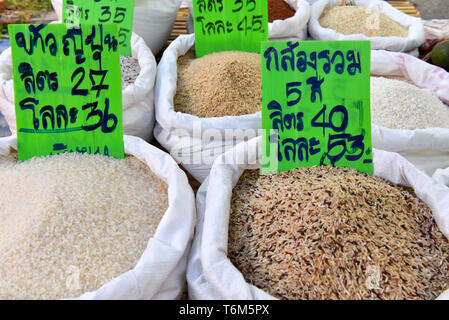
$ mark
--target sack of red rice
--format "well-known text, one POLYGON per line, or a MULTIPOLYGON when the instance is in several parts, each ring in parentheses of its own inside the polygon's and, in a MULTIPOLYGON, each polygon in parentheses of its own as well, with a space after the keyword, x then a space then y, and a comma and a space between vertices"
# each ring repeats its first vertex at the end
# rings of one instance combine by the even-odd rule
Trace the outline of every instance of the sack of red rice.
POLYGON ((198 220, 187 271, 189 298, 194 299, 355 299, 428 299, 442 298, 449 293, 449 187, 438 184, 398 154, 374 149, 373 153, 374 175, 370 176, 352 169, 327 166, 295 169, 288 172, 259 175, 261 156, 261 137, 237 146, 215 160, 210 174, 197 193, 198 220))
MULTIPOLYGON (((153 137, 153 132, 155 119, 154 114, 154 84, 157 70, 157 66, 155 58, 151 51, 140 36, 133 32, 131 40, 132 53, 131 57, 121 57, 122 87, 123 119, 124 134, 141 137, 145 140, 150 141, 153 137)), ((11 48, 7 48, 0 56, 0 112, 4 115, 12 133, 16 134, 16 125, 14 101, 14 90, 12 76, 12 67, 11 48)))
POLYGON ((415 165, 430 175, 438 168, 444 168, 449 167, 449 73, 442 69, 409 55, 403 53, 373 50, 371 54, 371 115, 373 126, 373 146, 378 149, 400 153, 415 165))
POLYGON ((66 153, 19 162, 15 151, 17 144, 16 135, 0 139, 0 168, 2 196, 0 200, 0 299, 157 299, 179 299, 184 292, 186 284, 185 276, 188 256, 195 226, 195 210, 194 195, 186 176, 170 156, 137 137, 125 136, 125 159, 117 159, 104 156, 75 153, 66 153))
MULTIPOLYGON (((310 6, 308 2, 304 0, 268 0, 268 30, 269 40, 307 40, 307 26, 310 16, 310 6), (278 7, 281 7, 277 10, 274 9, 278 7)), ((187 29, 190 34, 194 32, 193 14, 192 1, 190 0, 188 4, 189 10, 189 16, 187 22, 187 29)))
POLYGON ((417 48, 424 43, 424 27, 421 19, 408 15, 393 7, 385 1, 373 0, 354 0, 348 1, 346 6, 341 6, 341 0, 319 0, 311 5, 311 16, 308 26, 308 30, 311 36, 315 40, 370 40, 372 50, 385 50, 401 52, 413 52, 417 55, 417 48))
POLYGON ((258 54, 241 52, 223 52, 207 55, 199 59, 195 59, 195 55, 190 51, 194 46, 194 35, 180 35, 165 51, 158 65, 158 70, 155 87, 155 97, 156 123, 154 133, 156 139, 194 178, 201 182, 207 177, 213 161, 216 157, 240 142, 258 136, 258 129, 261 125, 260 107, 260 58, 258 54))

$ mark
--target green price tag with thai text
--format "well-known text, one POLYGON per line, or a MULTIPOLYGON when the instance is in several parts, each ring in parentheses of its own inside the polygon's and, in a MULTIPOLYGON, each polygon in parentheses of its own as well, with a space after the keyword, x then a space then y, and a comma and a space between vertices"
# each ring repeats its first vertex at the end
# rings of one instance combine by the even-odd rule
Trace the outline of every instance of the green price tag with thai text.
POLYGON ((120 53, 125 56, 131 56, 131 37, 133 25, 134 0, 63 0, 63 15, 62 22, 68 24, 69 27, 78 26, 85 23, 96 24, 101 23, 105 24, 110 23, 118 24, 118 36, 120 48, 120 53))
POLYGON ((109 155, 118 158, 123 158, 124 154, 120 60, 118 42, 117 26, 113 24, 80 25, 80 27, 68 28, 66 24, 44 24, 38 25, 16 24, 9 27, 12 55, 12 60, 19 160, 26 160, 35 156, 44 156, 67 152, 74 152, 109 155))
POLYGON ((268 40, 268 16, 267 1, 245 0, 193 0, 195 39, 196 56, 201 57, 212 52, 229 51, 243 51, 260 53, 260 42, 268 40))
POLYGON ((307 41, 295 42, 279 41, 273 42, 267 41, 262 44, 261 66, 262 92, 263 163, 262 173, 285 171, 300 167, 326 165, 351 167, 369 174, 373 174, 371 131, 370 98, 370 41, 307 41))

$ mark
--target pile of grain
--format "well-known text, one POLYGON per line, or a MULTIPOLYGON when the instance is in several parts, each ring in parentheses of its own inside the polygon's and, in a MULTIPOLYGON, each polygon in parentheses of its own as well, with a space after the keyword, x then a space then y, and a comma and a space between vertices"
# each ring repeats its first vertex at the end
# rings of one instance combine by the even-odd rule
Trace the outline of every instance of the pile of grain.
POLYGON ((95 290, 117 276, 135 267, 168 206, 167 185, 150 171, 148 167, 132 156, 122 160, 114 159, 99 155, 84 155, 72 153, 44 158, 36 158, 20 163, 13 158, 0 157, 1 190, 0 205, 0 299, 50 299, 75 297, 85 292, 95 290))
POLYGON ((373 37, 377 36, 386 37, 391 36, 404 37, 408 36, 408 29, 382 14, 374 11, 366 7, 354 6, 334 6, 334 7, 326 7, 319 19, 319 22, 322 27, 333 29, 338 33, 347 35, 354 34, 363 34, 369 37, 373 37))
POLYGON ((130 57, 121 55, 120 58, 121 71, 122 83, 122 88, 124 88, 129 85, 134 83, 137 78, 139 74, 141 69, 140 68, 139 62, 137 58, 130 57))
POLYGON ((206 118, 212 117, 231 116, 256 113, 261 110, 261 71, 260 54, 235 51, 218 52, 206 55, 197 59, 193 58, 195 53, 191 51, 178 59, 178 71, 177 90, 174 100, 174 106, 176 111, 195 115, 206 118))
POLYGON ((295 169, 291 171, 260 176, 258 171, 245 171, 233 191, 229 227, 228 255, 232 262, 242 273, 247 281, 276 297, 284 299, 433 299, 449 286, 449 242, 437 228, 430 209, 411 192, 380 178, 369 176, 348 168, 320 167, 295 169))
POLYGON ((268 0, 268 20, 269 22, 273 22, 275 20, 284 20, 295 15, 295 10, 292 9, 289 4, 288 4, 283 0, 268 0))
POLYGON ((375 124, 389 128, 414 130, 418 129, 438 127, 443 128, 449 128, 449 107, 440 101, 436 94, 429 90, 420 88, 404 81, 389 79, 381 77, 371 77, 371 104, 372 120, 375 124))

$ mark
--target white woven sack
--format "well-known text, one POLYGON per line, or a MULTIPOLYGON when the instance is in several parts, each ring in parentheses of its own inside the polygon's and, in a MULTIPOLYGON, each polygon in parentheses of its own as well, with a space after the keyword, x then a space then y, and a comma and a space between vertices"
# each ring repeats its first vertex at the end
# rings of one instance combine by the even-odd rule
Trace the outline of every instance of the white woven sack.
MULTIPOLYGON (((268 30, 269 40, 307 40, 307 28, 310 17, 310 4, 305 0, 284 0, 295 11, 295 15, 283 20, 276 20, 271 23, 268 23, 268 30)), ((188 0, 183 4, 189 6, 189 16, 187 22, 187 29, 189 33, 194 33, 193 20, 192 0, 188 0)))
MULTIPOLYGON (((408 15, 393 7, 385 1, 373 0, 352 0, 348 2, 358 6, 368 7, 377 12, 381 13, 402 25, 408 28, 408 38, 398 37, 368 37, 362 34, 345 35, 338 33, 334 30, 329 28, 323 28, 319 23, 319 18, 326 6, 332 6, 341 5, 341 0, 319 0, 311 5, 311 17, 309 21, 308 30, 314 40, 371 40, 371 50, 385 50, 401 52, 409 52, 414 50, 424 43, 424 27, 421 19, 408 15)), ((355 22, 359 24, 364 22, 355 22)))
MULTIPOLYGON (((411 130, 393 129, 383 127, 373 124, 373 147, 388 151, 397 152, 404 156, 416 166, 430 175, 438 168, 444 168, 449 167, 449 129, 445 128, 431 128, 411 130)), ((449 73, 443 69, 406 54, 381 50, 373 50, 371 53, 371 75, 401 77, 413 82, 417 86, 423 88, 427 88, 432 91, 445 103, 449 105, 449 73)))
MULTIPOLYGON (((155 119, 154 112, 154 85, 157 69, 156 61, 154 56, 141 37, 133 32, 131 40, 132 57, 137 58, 141 69, 139 74, 134 83, 122 88, 123 118, 123 122, 124 134, 137 136, 149 141, 152 139, 155 119)), ((16 125, 14 101, 14 90, 12 76, 12 71, 11 48, 7 48, 0 56, 0 112, 4 115, 12 133, 16 133, 16 125)))
MULTIPOLYGON (((198 217, 195 235, 188 263, 187 274, 188 290, 190 299, 230 299, 234 300, 259 299, 275 299, 271 295, 246 282, 243 276, 227 257, 228 227, 232 190, 244 170, 260 168, 260 149, 261 137, 240 144, 234 149, 217 158, 212 168, 210 175, 201 186, 197 194, 197 207, 198 217), (245 158, 249 164, 237 164, 239 159, 245 158)), ((387 179, 395 183, 413 187, 418 197, 431 208, 438 226, 445 236, 449 238, 449 188, 436 183, 429 177, 398 154, 374 149, 373 153, 374 175, 387 179)), ((439 298, 449 294, 448 289, 439 298)))
POLYGON ((180 36, 165 50, 158 67, 155 90, 156 123, 154 133, 156 139, 188 172, 192 174, 194 178, 201 182, 207 177, 214 159, 228 149, 242 141, 239 137, 226 134, 226 130, 233 129, 249 130, 249 138, 257 137, 257 130, 261 125, 261 112, 248 115, 207 118, 202 118, 192 115, 175 111, 173 101, 177 86, 177 58, 186 53, 194 44, 194 34, 180 36), (218 137, 213 133, 218 133, 218 137))
MULTIPOLYGON (((143 38, 148 46, 155 55, 162 49, 170 35, 172 29, 182 0, 135 0, 133 18, 133 31, 143 38)), ((62 0, 51 0, 54 9, 58 17, 58 21, 62 19, 62 0)))
MULTIPOLYGON (((134 269, 120 275, 104 285, 95 291, 85 293, 76 299, 120 300, 127 299, 137 300, 144 299, 179 299, 185 288, 186 281, 185 276, 188 256, 195 226, 195 202, 193 192, 184 173, 169 155, 149 144, 137 137, 124 136, 125 154, 132 155, 144 163, 160 178, 168 185, 168 200, 169 206, 158 226, 153 237, 149 239, 147 247, 143 253, 134 269)), ((0 139, 0 155, 6 155, 17 148, 17 140, 15 135, 0 139)))

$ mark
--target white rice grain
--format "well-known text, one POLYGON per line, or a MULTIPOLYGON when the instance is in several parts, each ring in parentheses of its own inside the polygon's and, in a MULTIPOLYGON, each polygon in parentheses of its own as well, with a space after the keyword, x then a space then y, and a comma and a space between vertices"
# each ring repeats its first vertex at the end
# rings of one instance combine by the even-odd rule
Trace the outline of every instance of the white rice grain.
POLYGON ((371 77, 371 104, 372 120, 375 124, 389 128, 413 130, 427 128, 449 128, 449 107, 440 101, 437 95, 427 89, 422 89, 404 81, 389 79, 381 77, 371 77))
POLYGON ((45 158, 36 158, 20 163, 9 157, 0 157, 0 168, 2 196, 0 200, 0 299, 51 299, 75 297, 85 292, 94 290, 121 274, 135 267, 168 206, 167 185, 150 171, 148 167, 133 157, 126 157, 123 161, 99 155, 85 155, 71 153, 45 158))

